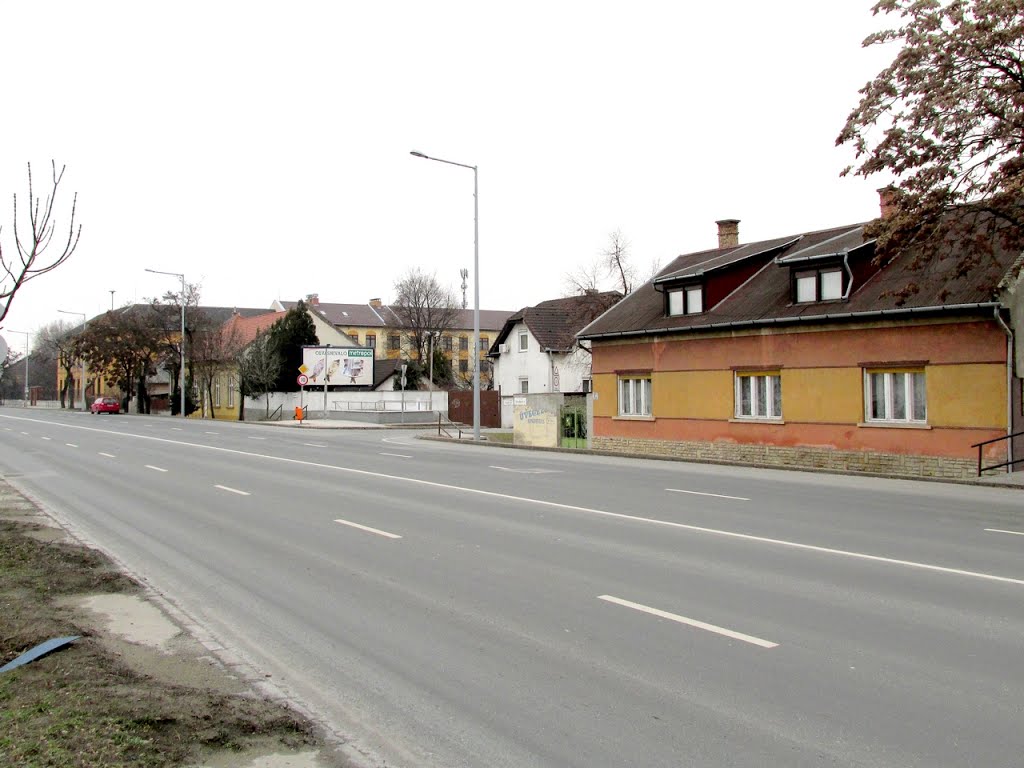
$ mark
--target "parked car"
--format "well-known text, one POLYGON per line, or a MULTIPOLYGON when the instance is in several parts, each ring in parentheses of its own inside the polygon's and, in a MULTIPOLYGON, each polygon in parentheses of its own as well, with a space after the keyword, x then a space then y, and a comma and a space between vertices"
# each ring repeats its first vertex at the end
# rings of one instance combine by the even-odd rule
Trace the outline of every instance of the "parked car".
POLYGON ((90 407, 90 411, 94 414, 105 413, 120 414, 120 403, 118 399, 111 397, 97 397, 90 407))

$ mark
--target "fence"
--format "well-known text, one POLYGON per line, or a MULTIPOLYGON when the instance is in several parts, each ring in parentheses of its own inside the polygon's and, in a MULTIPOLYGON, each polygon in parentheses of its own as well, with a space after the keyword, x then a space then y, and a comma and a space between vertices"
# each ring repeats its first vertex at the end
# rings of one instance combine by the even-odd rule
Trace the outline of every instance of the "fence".
MULTIPOLYGON (((427 416, 435 412, 446 413, 448 409, 448 391, 426 391, 412 390, 404 393, 404 400, 401 391, 378 391, 364 392, 328 391, 326 403, 328 413, 335 418, 343 418, 345 414, 419 413, 427 416)), ((269 408, 271 413, 279 409, 285 414, 292 414, 300 404, 300 392, 283 393, 270 393, 269 408)), ((324 394, 322 390, 313 389, 302 392, 301 403, 311 418, 324 418, 324 394)), ((265 396, 245 399, 245 416, 247 420, 263 420, 267 411, 267 401, 265 396)))

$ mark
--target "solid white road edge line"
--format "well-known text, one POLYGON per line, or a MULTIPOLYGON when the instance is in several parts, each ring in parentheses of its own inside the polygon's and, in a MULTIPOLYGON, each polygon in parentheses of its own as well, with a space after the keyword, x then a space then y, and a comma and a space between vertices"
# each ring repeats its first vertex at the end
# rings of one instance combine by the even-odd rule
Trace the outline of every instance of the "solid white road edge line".
POLYGON ((696 628, 701 629, 768 649, 778 647, 778 643, 773 642, 679 615, 619 598, 609 595, 599 595, 598 599, 687 625, 696 628))
POLYGON ((160 472, 168 472, 169 470, 159 467, 151 465, 144 465, 145 467, 146 468, 160 472))
POLYGON ((832 555, 996 582, 1024 586, 1024 580, 985 573, 813 545, 657 519, 619 513, 453 485, 438 482, 285 457, 276 456, 146 435, 136 434, 4 414, 0 414, 0 419, 16 420, 150 441, 239 455, 291 464, 331 470, 368 477, 373 477, 483 496, 539 505, 611 518, 656 525, 699 533, 832 555))
POLYGON ((98 452, 98 456, 99 455, 110 458, 116 458, 116 456, 115 455, 103 452, 98 452))
POLYGON ((711 493, 705 492, 701 492, 671 488, 664 489, 669 492, 688 494, 693 495, 713 497, 733 500, 750 501, 750 498, 711 493))
POLYGON ((229 487, 221 485, 215 485, 214 487, 225 491, 239 495, 246 496, 250 496, 251 493, 243 491, 229 487))
POLYGON ((348 526, 391 539, 401 539, 402 536, 377 529, 342 519, 335 519, 334 522, 348 526))
POLYGON ((379 455, 386 456, 405 458, 413 458, 413 456, 409 455, 393 453, 383 452, 379 452, 379 455))
POLYGON ((1020 531, 1012 531, 1008 530, 994 529, 986 528, 985 531, 989 532, 993 532, 1024 536, 1024 532, 1020 531))

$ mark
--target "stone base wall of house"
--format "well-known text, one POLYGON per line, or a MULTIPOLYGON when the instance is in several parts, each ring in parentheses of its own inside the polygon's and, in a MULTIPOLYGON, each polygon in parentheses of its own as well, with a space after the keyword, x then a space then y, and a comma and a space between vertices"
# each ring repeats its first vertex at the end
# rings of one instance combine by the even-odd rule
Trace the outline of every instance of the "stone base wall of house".
POLYGON ((671 441, 631 438, 594 436, 591 440, 591 449, 632 454, 729 463, 811 469, 898 476, 955 479, 969 479, 977 476, 977 464, 975 460, 947 457, 835 450, 815 447, 788 447, 771 445, 734 443, 723 441, 671 441))

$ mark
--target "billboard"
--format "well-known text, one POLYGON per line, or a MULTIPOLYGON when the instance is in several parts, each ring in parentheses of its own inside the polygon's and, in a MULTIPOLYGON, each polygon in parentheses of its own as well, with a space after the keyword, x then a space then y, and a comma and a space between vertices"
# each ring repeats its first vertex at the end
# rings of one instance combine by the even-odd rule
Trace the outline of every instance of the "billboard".
POLYGON ((306 386, 314 387, 335 386, 372 386, 374 379, 374 350, 369 348, 351 348, 324 346, 303 346, 303 364, 300 370, 308 379, 306 386))

